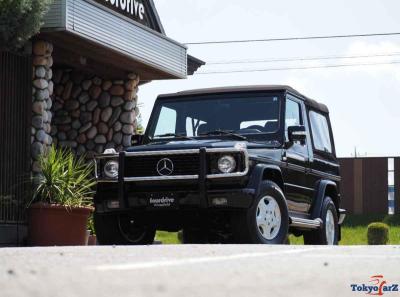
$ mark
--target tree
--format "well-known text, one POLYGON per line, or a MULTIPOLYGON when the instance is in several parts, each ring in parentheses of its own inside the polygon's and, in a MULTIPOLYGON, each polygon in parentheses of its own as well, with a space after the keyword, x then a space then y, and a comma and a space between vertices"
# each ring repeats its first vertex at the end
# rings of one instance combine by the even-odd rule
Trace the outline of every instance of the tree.
POLYGON ((53 0, 0 0, 0 49, 4 50, 15 51, 23 47, 30 38, 39 32, 40 28, 43 24, 43 17, 47 12, 52 1, 53 0))

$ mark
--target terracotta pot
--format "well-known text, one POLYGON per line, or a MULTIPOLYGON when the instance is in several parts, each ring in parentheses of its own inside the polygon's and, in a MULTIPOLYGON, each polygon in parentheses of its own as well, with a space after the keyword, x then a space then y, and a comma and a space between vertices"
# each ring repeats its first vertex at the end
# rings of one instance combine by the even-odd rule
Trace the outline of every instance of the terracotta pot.
POLYGON ((37 203, 30 206, 28 210, 28 243, 32 246, 60 246, 85 245, 87 237, 86 236, 88 218, 93 209, 88 207, 70 208, 64 206, 39 203, 37 203))

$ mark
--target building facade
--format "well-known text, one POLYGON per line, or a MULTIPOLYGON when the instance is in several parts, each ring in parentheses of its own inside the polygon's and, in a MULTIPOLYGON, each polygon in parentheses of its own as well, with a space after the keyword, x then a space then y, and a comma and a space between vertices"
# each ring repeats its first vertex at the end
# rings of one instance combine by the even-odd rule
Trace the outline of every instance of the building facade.
POLYGON ((6 146, 1 147, 0 162, 0 245, 21 243, 26 233, 24 222, 24 210, 30 196, 26 181, 28 176, 40 174, 38 158, 51 144, 70 148, 78 155, 84 154, 89 157, 111 147, 119 151, 131 146, 131 138, 137 129, 138 101, 138 91, 141 84, 160 79, 184 79, 205 63, 188 55, 186 46, 167 37, 165 33, 152 0, 55 0, 45 18, 41 31, 25 49, 25 56, 0 52, 0 81, 0 107, 1 117, 0 136, 6 146))

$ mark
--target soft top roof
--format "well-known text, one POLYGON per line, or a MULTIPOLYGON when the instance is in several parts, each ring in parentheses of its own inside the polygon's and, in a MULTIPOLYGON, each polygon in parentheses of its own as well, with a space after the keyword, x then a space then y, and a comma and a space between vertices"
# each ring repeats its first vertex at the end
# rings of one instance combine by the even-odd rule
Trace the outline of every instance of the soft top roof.
POLYGON ((168 94, 163 94, 158 96, 158 99, 164 99, 171 98, 192 96, 207 95, 227 93, 253 92, 268 91, 285 91, 289 93, 298 97, 304 101, 306 105, 322 112, 329 113, 327 106, 323 104, 309 98, 303 95, 299 92, 289 86, 285 85, 258 85, 254 86, 245 86, 227 87, 213 88, 197 89, 168 94))

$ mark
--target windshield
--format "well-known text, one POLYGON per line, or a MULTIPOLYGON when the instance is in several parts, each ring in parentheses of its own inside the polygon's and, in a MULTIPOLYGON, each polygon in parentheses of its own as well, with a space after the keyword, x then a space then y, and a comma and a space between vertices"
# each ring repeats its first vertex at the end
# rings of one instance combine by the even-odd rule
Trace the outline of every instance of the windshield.
POLYGON ((255 138, 268 140, 272 137, 264 137, 276 133, 279 129, 280 101, 278 96, 244 96, 240 97, 228 97, 206 98, 167 100, 160 100, 155 107, 153 118, 148 127, 148 135, 150 139, 177 138, 187 137, 189 139, 199 137, 207 137, 219 135, 225 137, 229 137, 236 133, 236 137, 242 135, 248 138, 255 138))

